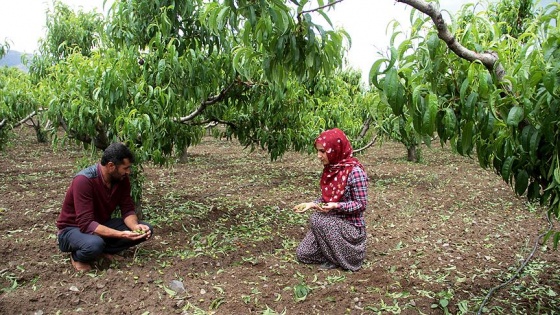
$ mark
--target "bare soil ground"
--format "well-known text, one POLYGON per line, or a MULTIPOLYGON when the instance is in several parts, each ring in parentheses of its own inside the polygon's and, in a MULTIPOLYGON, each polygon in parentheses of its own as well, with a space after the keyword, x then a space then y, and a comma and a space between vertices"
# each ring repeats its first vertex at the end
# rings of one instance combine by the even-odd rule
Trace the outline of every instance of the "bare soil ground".
MULTIPOLYGON (((186 162, 168 167, 145 166, 143 212, 145 219, 155 225, 155 238, 125 253, 112 263, 101 261, 91 273, 74 272, 67 255, 59 252, 55 238, 55 223, 65 192, 78 164, 87 160, 88 153, 71 143, 54 150, 50 144, 38 144, 30 130, 21 129, 0 158, 0 314, 400 314, 459 314, 476 313, 487 292, 510 278, 532 250, 537 236, 550 227, 542 208, 525 203, 492 171, 481 169, 475 161, 454 154, 438 146, 423 149, 423 163, 406 162, 404 146, 393 143, 371 148, 359 158, 367 169, 370 181, 368 213, 368 253, 363 269, 355 273, 339 270, 320 271, 317 266, 300 264, 294 258, 295 247, 305 234, 308 214, 300 215, 289 211, 295 203, 316 199, 321 166, 314 156, 290 153, 272 163, 265 152, 244 150, 236 142, 207 138, 198 146, 191 148, 186 162)), ((485 305, 484 314, 559 314, 560 260, 550 241, 538 246, 531 260, 515 280, 495 292, 485 305)))

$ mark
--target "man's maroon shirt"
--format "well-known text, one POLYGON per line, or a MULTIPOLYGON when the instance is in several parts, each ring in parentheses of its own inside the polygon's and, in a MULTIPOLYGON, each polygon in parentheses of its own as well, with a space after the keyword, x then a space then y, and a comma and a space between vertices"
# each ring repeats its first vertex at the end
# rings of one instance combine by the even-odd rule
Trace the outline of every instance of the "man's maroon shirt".
POLYGON ((99 224, 103 224, 110 219, 114 210, 119 207, 121 211, 121 216, 123 219, 130 215, 135 214, 134 204, 131 195, 131 189, 130 182, 128 177, 120 181, 113 183, 112 189, 107 188, 103 182, 100 164, 95 164, 79 172, 74 178, 68 189, 62 206, 62 210, 57 220, 56 225, 59 231, 67 227, 79 227, 82 233, 92 234, 99 224))

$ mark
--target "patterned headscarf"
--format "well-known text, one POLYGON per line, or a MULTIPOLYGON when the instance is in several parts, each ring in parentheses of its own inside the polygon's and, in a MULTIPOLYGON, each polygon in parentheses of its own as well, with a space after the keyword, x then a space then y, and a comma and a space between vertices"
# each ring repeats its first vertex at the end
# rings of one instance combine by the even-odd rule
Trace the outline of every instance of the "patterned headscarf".
POLYGON ((354 167, 358 166, 363 169, 363 167, 356 158, 353 157, 353 150, 347 137, 342 130, 335 128, 322 132, 315 141, 315 144, 319 143, 324 147, 330 164, 325 165, 323 171, 320 182, 323 200, 326 202, 336 202, 340 200, 344 193, 347 182, 348 176, 354 167))

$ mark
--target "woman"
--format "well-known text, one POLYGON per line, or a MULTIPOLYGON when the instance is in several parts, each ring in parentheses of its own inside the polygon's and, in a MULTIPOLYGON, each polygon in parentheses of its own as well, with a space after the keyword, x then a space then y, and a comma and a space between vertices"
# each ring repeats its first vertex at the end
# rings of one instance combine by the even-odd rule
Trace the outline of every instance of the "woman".
POLYGON ((312 264, 322 264, 320 269, 330 269, 340 267, 347 270, 356 271, 360 269, 365 256, 366 230, 364 215, 366 209, 368 181, 364 168, 357 159, 352 156, 353 151, 351 145, 343 131, 336 128, 322 132, 315 141, 317 156, 324 166, 320 182, 322 196, 314 202, 300 204, 294 207, 294 211, 301 212, 311 209, 316 210, 310 217, 310 229, 298 247, 296 253, 297 257, 300 262, 312 264))

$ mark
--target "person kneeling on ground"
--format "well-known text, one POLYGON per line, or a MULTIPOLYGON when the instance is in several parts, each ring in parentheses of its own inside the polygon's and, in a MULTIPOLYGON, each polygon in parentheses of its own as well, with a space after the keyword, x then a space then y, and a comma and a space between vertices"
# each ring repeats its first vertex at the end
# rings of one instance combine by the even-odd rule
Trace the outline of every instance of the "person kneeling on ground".
POLYGON ((317 156, 324 166, 320 182, 322 196, 314 202, 302 203, 295 206, 293 210, 297 212, 304 212, 310 209, 316 210, 310 217, 310 229, 296 250, 297 259, 302 263, 313 264, 321 264, 320 269, 330 269, 340 267, 347 270, 356 271, 360 269, 365 257, 366 239, 366 226, 364 218, 367 202, 368 179, 365 170, 358 160, 352 156, 353 151, 350 143, 342 130, 335 128, 322 132, 315 141, 317 156))
POLYGON ((131 186, 129 176, 134 158, 130 150, 123 143, 113 143, 105 149, 100 162, 81 171, 74 177, 66 193, 56 225, 58 229, 58 244, 61 252, 70 252, 71 262, 75 269, 79 271, 86 271, 91 270, 91 263, 100 257, 105 257, 109 258, 113 255, 147 240, 152 237, 153 229, 150 225, 144 222, 139 222, 131 195, 131 186), (121 218, 112 218, 113 211, 119 206, 121 214, 121 218))

